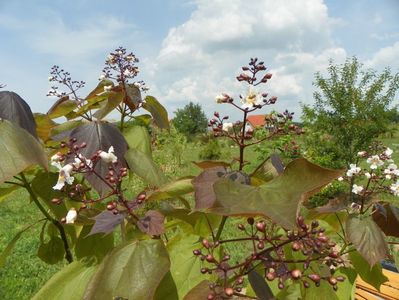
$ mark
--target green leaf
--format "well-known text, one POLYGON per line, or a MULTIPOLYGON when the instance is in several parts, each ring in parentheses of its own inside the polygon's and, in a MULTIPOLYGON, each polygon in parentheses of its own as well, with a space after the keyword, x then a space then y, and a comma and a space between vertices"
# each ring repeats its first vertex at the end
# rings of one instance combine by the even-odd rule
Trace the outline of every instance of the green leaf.
POLYGON ((112 80, 106 79, 104 79, 100 81, 94 90, 92 90, 89 94, 89 95, 84 99, 89 101, 89 100, 98 96, 98 94, 103 93, 104 91, 104 87, 107 86, 114 86, 114 84, 112 80))
POLYGON ((0 120, 0 151, 1 155, 0 172, 0 184, 29 167, 36 164, 39 164, 47 170, 48 166, 47 157, 40 143, 30 134, 22 128, 6 120, 0 120))
POLYGON ((169 122, 168 115, 166 110, 158 101, 155 97, 150 96, 146 96, 144 100, 143 107, 145 109, 149 112, 150 112, 154 120, 155 125, 156 125, 160 128, 164 129, 168 129, 169 127, 169 122))
POLYGON ((167 252, 161 240, 145 240, 143 241, 136 241, 122 245, 116 248, 103 260, 86 289, 83 299, 115 299, 115 297, 120 297, 132 300, 152 299, 159 285, 169 269, 170 263, 167 252))
POLYGON ((55 264, 63 260, 64 256, 65 256, 65 252, 62 239, 58 237, 51 237, 51 238, 48 242, 40 244, 38 250, 37 254, 40 259, 48 264, 55 264))
POLYGON ((296 223, 296 218, 299 204, 316 192, 325 185, 341 175, 341 171, 326 169, 318 166, 302 158, 293 161, 288 165, 282 174, 269 182, 257 187, 250 186, 234 182, 228 179, 222 179, 216 182, 213 186, 217 198, 214 206, 208 211, 224 215, 263 215, 272 219, 279 224, 286 228, 294 228, 296 223))
POLYGON ((207 279, 207 276, 200 273, 201 266, 201 262, 199 258, 193 255, 193 250, 201 247, 199 243, 199 236, 193 235, 186 235, 181 238, 177 238, 169 242, 167 246, 171 261, 171 267, 170 269, 178 290, 179 299, 183 299, 184 296, 200 282, 207 279))
POLYGON ((39 113, 35 113, 34 116, 37 127, 36 126, 36 131, 40 139, 42 139, 45 143, 50 137, 51 131, 53 127, 54 127, 58 124, 54 122, 54 121, 50 119, 48 115, 39 113))
POLYGON ((136 124, 138 124, 142 126, 149 126, 151 122, 152 118, 152 116, 148 114, 142 114, 144 115, 133 116, 134 119, 136 124))
POLYGON ((17 233, 14 237, 8 244, 5 248, 0 254, 0 268, 4 266, 6 262, 7 257, 11 254, 12 250, 17 242, 20 238, 23 233, 31 228, 39 222, 43 221, 42 220, 29 225, 17 233))
POLYGON ((106 93, 108 94, 107 101, 104 101, 101 105, 99 109, 95 112, 93 116, 99 120, 102 119, 111 112, 122 102, 123 98, 123 93, 121 92, 114 92, 113 91, 106 93))
POLYGON ((350 215, 346 223, 346 230, 349 241, 351 241, 358 251, 368 263, 372 266, 376 265, 375 264, 388 256, 388 248, 385 235, 378 226, 372 219, 370 216, 358 215, 350 215))
POLYGON ((305 288, 301 285, 302 298, 308 300, 318 300, 322 299, 325 300, 340 300, 337 295, 332 286, 325 280, 321 280, 319 285, 321 286, 317 287, 312 284, 310 288, 305 288))
POLYGON ((170 272, 171 271, 168 271, 157 288, 153 300, 174 300, 178 299, 177 287, 170 272))
POLYGON ((47 300, 51 299, 64 300, 69 300, 82 299, 87 285, 94 273, 97 268, 97 265, 87 266, 83 262, 79 261, 75 261, 65 267, 60 271, 53 276, 46 283, 32 299, 33 300, 47 300))
POLYGON ((370 264, 364 259, 360 253, 356 251, 353 251, 349 253, 350 260, 356 271, 363 280, 379 290, 382 283, 389 281, 387 277, 382 274, 382 268, 380 263, 375 264, 374 266, 370 266, 370 264))
POLYGON ((69 96, 64 96, 56 101, 47 113, 48 117, 51 119, 53 119, 64 116, 71 112, 75 109, 77 108, 77 102, 69 99, 69 96))
POLYGON ((127 142, 130 149, 134 148, 146 154, 151 155, 152 150, 151 149, 151 143, 150 136, 146 127, 142 126, 131 126, 124 131, 123 134, 127 142))
POLYGON ((144 180, 149 184, 155 186, 159 186, 163 185, 166 181, 166 179, 164 175, 149 155, 142 152, 136 149, 132 148, 127 151, 125 155, 125 158, 130 168, 133 172, 144 180))
POLYGON ((339 267, 334 273, 334 277, 341 276, 345 277, 344 281, 339 283, 338 286, 338 290, 335 292, 338 297, 338 299, 343 300, 350 300, 354 299, 356 287, 355 281, 357 277, 357 273, 355 269, 343 267, 339 267))
POLYGON ((182 178, 162 186, 156 190, 152 192, 150 192, 147 198, 147 200, 151 200, 153 201, 169 199, 188 194, 189 193, 193 192, 192 177, 187 177, 189 178, 182 178))
POLYGON ((85 225, 81 231, 75 245, 75 254, 77 259, 81 259, 89 257, 96 257, 97 261, 101 261, 114 247, 114 238, 112 234, 109 234, 104 236, 101 234, 97 234, 89 235, 91 229, 93 225, 85 225))

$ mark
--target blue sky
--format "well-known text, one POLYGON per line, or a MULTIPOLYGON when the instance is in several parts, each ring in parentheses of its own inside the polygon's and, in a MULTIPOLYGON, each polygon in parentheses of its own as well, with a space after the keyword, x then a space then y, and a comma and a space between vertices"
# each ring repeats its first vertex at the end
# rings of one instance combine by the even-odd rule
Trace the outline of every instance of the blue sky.
POLYGON ((16 1, 0 0, 0 83, 8 85, 5 89, 17 92, 31 105, 33 111, 45 112, 55 100, 45 96, 51 85, 47 80, 50 67, 56 64, 68 70, 75 79, 87 81, 87 91, 96 84, 107 54, 120 45, 135 53, 140 59, 141 74, 138 79, 144 80, 150 88, 149 94, 156 96, 171 112, 191 101, 201 103, 209 116, 215 110, 226 110, 215 104, 214 97, 221 92, 228 92, 234 95, 245 92, 242 86, 234 80, 240 66, 246 64, 249 57, 257 56, 263 60, 274 75, 266 89, 271 94, 278 96, 279 100, 274 108, 278 110, 287 109, 300 113, 300 103, 312 103, 312 81, 314 72, 326 70, 329 58, 341 63, 348 57, 357 55, 366 66, 380 70, 388 66, 394 71, 399 72, 399 0, 337 0, 251 0, 200 0, 182 1, 174 0, 120 1, 114 2, 99 0, 68 1, 22 0, 16 1))

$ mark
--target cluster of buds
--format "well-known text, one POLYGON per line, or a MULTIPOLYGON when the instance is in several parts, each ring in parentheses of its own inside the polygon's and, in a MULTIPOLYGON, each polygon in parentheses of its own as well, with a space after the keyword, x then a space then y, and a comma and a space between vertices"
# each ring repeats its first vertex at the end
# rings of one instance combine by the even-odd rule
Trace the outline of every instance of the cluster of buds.
POLYGON ((71 96, 77 101, 81 101, 76 95, 77 91, 85 86, 85 81, 80 81, 72 80, 71 74, 58 66, 54 65, 50 71, 50 75, 47 79, 54 84, 48 92, 46 96, 53 96, 60 97, 71 96), (60 91, 58 86, 56 84, 64 86, 68 89, 68 92, 60 91))
POLYGON ((224 299, 242 295, 242 286, 246 275, 258 266, 262 265, 265 278, 269 281, 278 280, 278 288, 283 289, 288 281, 301 282, 306 289, 313 284, 318 287, 323 279, 327 282, 337 291, 339 282, 343 281, 345 277, 333 275, 334 269, 343 263, 340 253, 334 249, 336 244, 325 235, 325 230, 319 227, 318 221, 314 221, 309 225, 305 224, 303 217, 297 217, 297 229, 293 231, 285 231, 285 234, 276 235, 277 229, 276 224, 262 220, 256 221, 252 218, 247 218, 247 225, 239 224, 237 229, 245 234, 242 238, 238 238, 227 240, 221 240, 212 242, 206 239, 202 240, 202 248, 194 250, 193 254, 199 258, 204 264, 200 272, 204 274, 217 274, 219 279, 210 285, 210 292, 207 299, 224 299), (238 243, 252 243, 251 252, 240 262, 231 263, 231 257, 224 249, 220 255, 220 246, 227 243, 238 243), (311 267, 312 261, 324 265, 330 270, 329 274, 319 274, 311 267), (297 251, 300 255, 291 255, 297 251))
MULTIPOLYGON (((137 57, 131 52, 127 53, 126 49, 122 47, 119 47, 109 54, 105 63, 105 66, 99 79, 102 80, 107 78, 116 80, 119 83, 127 84, 129 80, 135 78, 139 73, 139 69, 136 65, 139 61, 137 57)), ((137 87, 143 91, 149 90, 148 89, 143 81, 137 81, 132 83, 137 87)))
MULTIPOLYGON (((389 193, 399 197, 399 169, 392 158, 393 151, 389 148, 379 148, 377 153, 374 151, 366 152, 368 151, 362 151, 358 152, 358 159, 366 159, 367 167, 362 169, 357 163, 350 164, 345 176, 338 178, 339 181, 348 181, 352 186, 352 193, 358 195, 361 199, 363 204, 364 199, 369 197, 375 193, 389 193), (357 184, 357 179, 364 181, 366 179, 366 185, 357 184)), ((352 207, 359 207, 355 205, 352 207)))
POLYGON ((239 81, 243 81, 247 82, 252 85, 256 85, 262 83, 266 83, 269 79, 273 78, 271 73, 267 73, 264 75, 262 77, 257 83, 255 82, 259 79, 256 76, 258 72, 265 71, 267 69, 262 60, 258 62, 258 58, 251 58, 249 64, 249 66, 244 66, 242 67, 243 73, 242 73, 235 78, 239 81), (246 73, 249 72, 250 74, 246 73))

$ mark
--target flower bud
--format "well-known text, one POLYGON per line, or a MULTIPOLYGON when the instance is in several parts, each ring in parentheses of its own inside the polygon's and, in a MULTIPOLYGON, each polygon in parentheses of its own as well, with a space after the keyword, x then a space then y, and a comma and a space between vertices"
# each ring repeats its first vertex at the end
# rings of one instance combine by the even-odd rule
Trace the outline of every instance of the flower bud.
POLYGON ((234 292, 233 288, 229 287, 224 289, 225 294, 229 297, 233 296, 234 292))
POLYGON ((297 279, 301 278, 302 274, 302 273, 299 269, 295 269, 291 271, 291 276, 293 279, 297 279))

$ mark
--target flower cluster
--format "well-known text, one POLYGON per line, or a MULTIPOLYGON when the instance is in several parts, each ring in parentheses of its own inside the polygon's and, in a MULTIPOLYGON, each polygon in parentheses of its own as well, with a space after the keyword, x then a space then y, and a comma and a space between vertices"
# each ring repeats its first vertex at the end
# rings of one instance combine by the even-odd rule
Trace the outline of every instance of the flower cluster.
POLYGON ((366 160, 367 167, 362 168, 356 164, 350 164, 349 168, 346 173, 346 176, 338 178, 339 181, 347 181, 352 182, 352 193, 362 196, 369 196, 373 193, 380 192, 387 192, 392 194, 395 196, 399 196, 399 169, 392 158, 393 150, 389 148, 386 148, 378 154, 374 154, 363 151, 358 152, 358 157, 366 160), (358 182, 354 183, 357 178, 363 185, 358 182))
POLYGON ((85 81, 80 81, 72 80, 71 74, 58 66, 56 64, 51 68, 50 75, 48 78, 49 82, 54 83, 50 90, 48 91, 47 96, 55 96, 60 98, 67 96, 72 97, 76 101, 82 101, 76 94, 77 91, 85 86, 85 81), (67 92, 59 90, 57 84, 65 86, 68 90, 67 92))
POLYGON ((193 254, 201 259, 204 265, 201 269, 202 274, 216 274, 219 279, 210 285, 210 292, 207 299, 224 299, 236 296, 246 296, 242 294, 244 279, 246 275, 259 266, 264 269, 265 278, 269 281, 277 280, 279 289, 283 289, 288 282, 301 282, 305 288, 309 288, 312 284, 319 287, 322 280, 326 280, 336 291, 338 282, 343 281, 345 277, 333 275, 335 268, 344 262, 340 254, 335 248, 336 244, 327 237, 317 221, 313 221, 310 225, 305 224, 303 218, 298 217, 298 230, 290 231, 285 230, 285 234, 276 235, 276 224, 262 220, 256 221, 252 218, 248 218, 247 225, 239 224, 237 228, 240 232, 244 233, 244 237, 228 240, 220 240, 212 242, 206 239, 202 240, 202 248, 194 250, 193 254), (224 246, 221 252, 221 245, 235 242, 252 243, 251 252, 242 262, 231 263, 231 257, 224 246), (315 262, 323 264, 330 270, 330 274, 318 274, 312 266, 315 262))

